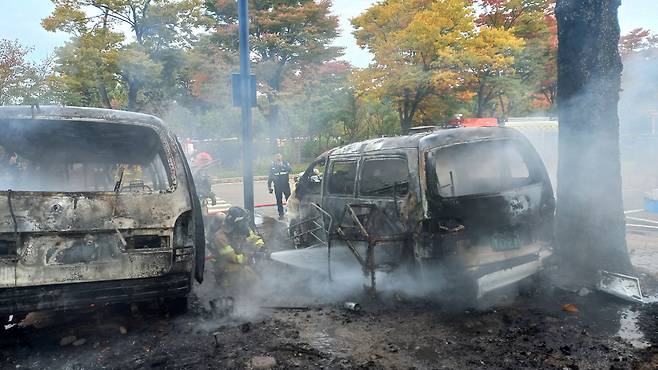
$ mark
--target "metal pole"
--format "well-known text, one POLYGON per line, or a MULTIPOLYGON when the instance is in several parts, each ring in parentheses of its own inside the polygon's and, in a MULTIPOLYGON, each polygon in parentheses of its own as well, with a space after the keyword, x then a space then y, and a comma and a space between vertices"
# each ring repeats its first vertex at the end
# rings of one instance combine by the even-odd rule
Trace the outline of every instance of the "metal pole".
POLYGON ((254 215, 254 195, 253 182, 252 159, 252 123, 250 73, 250 60, 248 12, 248 0, 238 0, 239 41, 240 69, 241 93, 241 114, 242 136, 243 176, 244 204, 244 208, 254 215))

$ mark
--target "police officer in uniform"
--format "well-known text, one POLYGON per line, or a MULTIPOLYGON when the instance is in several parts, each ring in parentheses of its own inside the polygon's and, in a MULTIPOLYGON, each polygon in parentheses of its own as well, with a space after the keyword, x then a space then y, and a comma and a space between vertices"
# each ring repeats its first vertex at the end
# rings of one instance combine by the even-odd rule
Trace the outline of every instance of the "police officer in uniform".
POLYGON ((276 154, 271 166, 267 185, 270 193, 274 192, 277 202, 277 208, 280 220, 284 218, 283 195, 287 201, 291 193, 289 182, 289 176, 292 171, 292 169, 289 163, 282 160, 282 154, 276 154), (274 189, 272 189, 272 184, 274 184, 274 189))

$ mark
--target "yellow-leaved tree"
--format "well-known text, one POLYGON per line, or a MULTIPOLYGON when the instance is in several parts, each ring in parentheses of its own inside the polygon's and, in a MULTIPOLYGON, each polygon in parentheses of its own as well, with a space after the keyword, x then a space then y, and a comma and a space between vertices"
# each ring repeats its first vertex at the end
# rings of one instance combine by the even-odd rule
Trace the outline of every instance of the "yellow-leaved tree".
POLYGON ((457 110, 462 102, 477 95, 477 100, 486 99, 488 78, 506 73, 513 73, 514 53, 523 47, 523 42, 509 30, 476 25, 472 0, 389 0, 372 6, 361 15, 351 20, 356 29, 354 33, 360 46, 370 51, 374 57, 373 64, 358 73, 356 84, 360 94, 371 95, 394 104, 398 112, 401 129, 405 132, 418 122, 433 123, 439 118, 448 116, 457 110))

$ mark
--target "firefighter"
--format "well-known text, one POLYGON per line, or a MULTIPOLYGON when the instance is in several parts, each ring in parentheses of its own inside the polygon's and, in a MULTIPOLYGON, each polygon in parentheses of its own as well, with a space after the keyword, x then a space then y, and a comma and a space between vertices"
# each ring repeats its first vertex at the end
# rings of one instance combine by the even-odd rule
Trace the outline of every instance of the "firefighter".
POLYGON ((252 268, 256 258, 264 253, 264 241, 251 229, 251 220, 248 212, 240 207, 231 207, 225 216, 220 214, 213 216, 209 223, 207 236, 215 264, 215 275, 218 283, 225 290, 235 293, 242 287, 248 286, 256 280, 256 274, 252 268))
POLYGON ((206 152, 199 152, 196 156, 192 164, 193 177, 197 193, 198 196, 205 210, 207 211, 207 204, 209 200, 211 205, 216 205, 216 196, 212 189, 210 177, 208 174, 208 169, 213 162, 212 156, 206 152))
POLYGON ((289 176, 292 171, 292 169, 289 163, 283 161, 281 154, 276 154, 272 163, 271 166, 267 184, 269 193, 274 192, 276 197, 278 214, 281 221, 284 217, 283 198, 285 195, 285 200, 287 201, 291 193, 289 182, 289 176), (272 184, 274 184, 274 191, 272 188, 272 184))

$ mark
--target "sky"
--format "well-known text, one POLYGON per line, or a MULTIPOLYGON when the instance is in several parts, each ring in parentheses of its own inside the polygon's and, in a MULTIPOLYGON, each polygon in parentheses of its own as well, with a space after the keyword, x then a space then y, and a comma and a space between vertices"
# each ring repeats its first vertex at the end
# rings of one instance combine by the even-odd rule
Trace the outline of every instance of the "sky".
MULTIPOLYGON (((67 34, 46 32, 40 25, 41 20, 51 13, 53 6, 50 0, 0 0, 0 38, 11 39, 17 39, 25 45, 34 48, 29 58, 36 62, 52 54, 55 48, 64 44, 68 38, 67 34)), ((334 44, 345 48, 343 59, 359 67, 366 67, 371 59, 369 53, 358 47, 351 33, 350 19, 358 15, 377 0, 333 0, 333 11, 340 19, 341 34, 334 44)), ((658 34, 658 0, 622 0, 622 4, 619 10, 619 17, 622 34, 639 27, 648 29, 658 34)))

